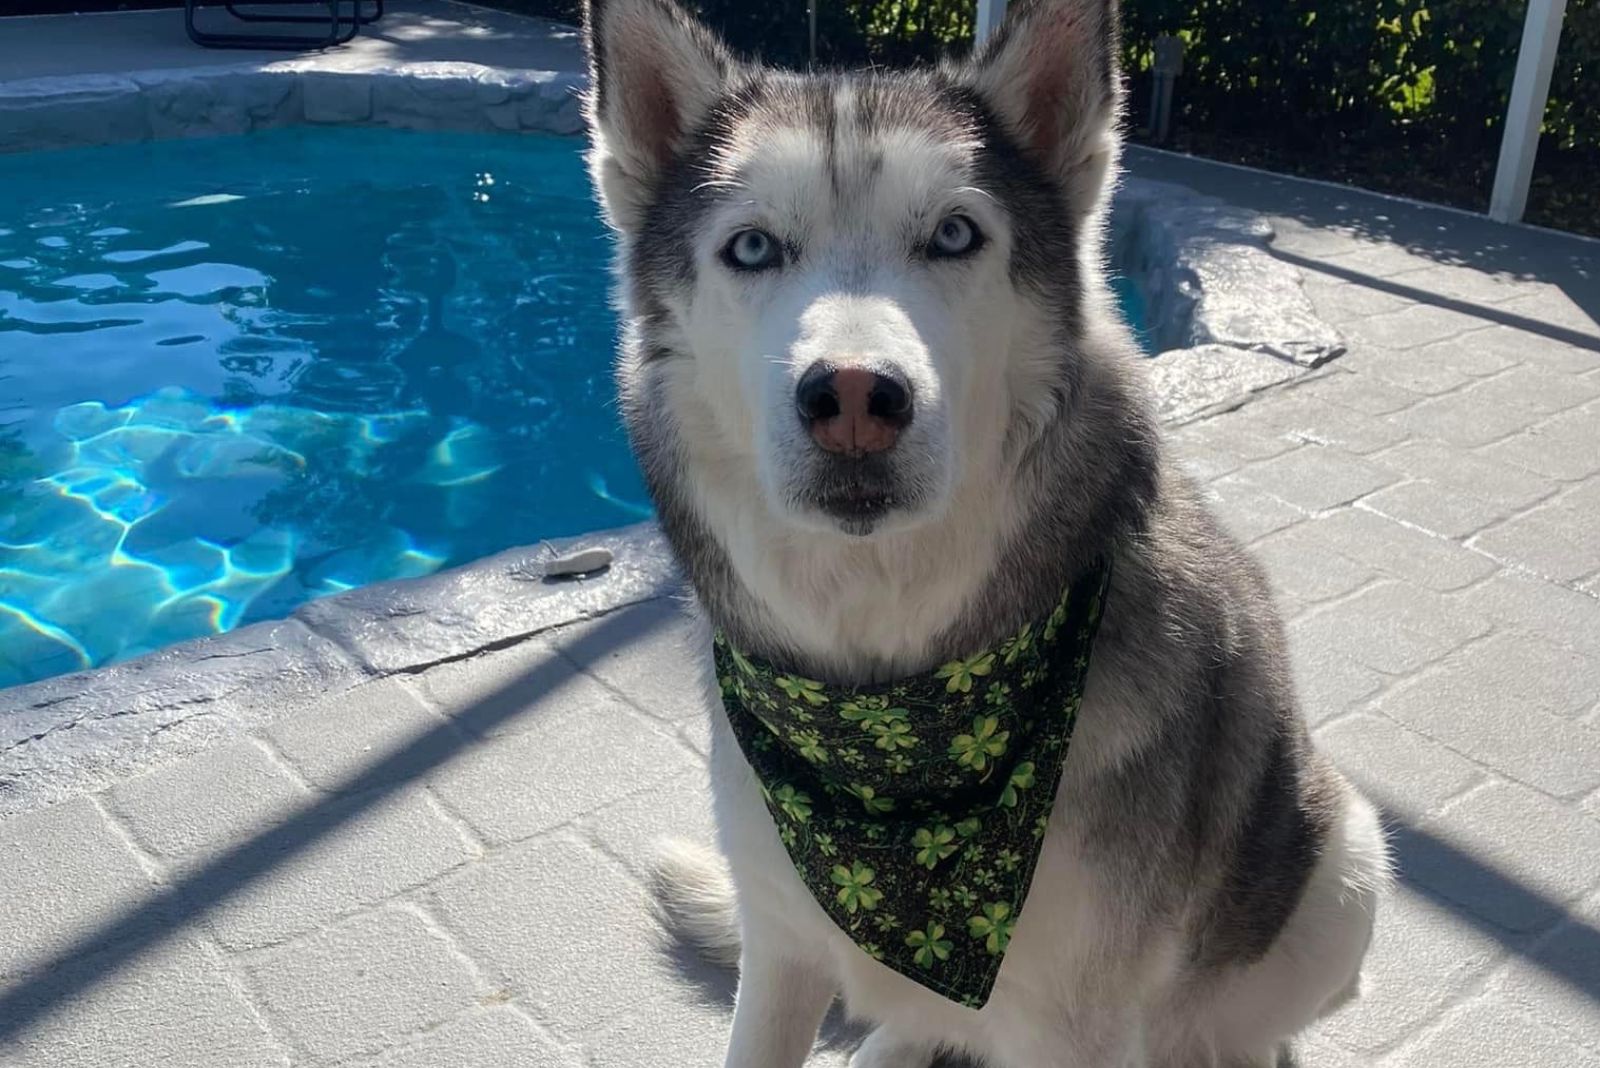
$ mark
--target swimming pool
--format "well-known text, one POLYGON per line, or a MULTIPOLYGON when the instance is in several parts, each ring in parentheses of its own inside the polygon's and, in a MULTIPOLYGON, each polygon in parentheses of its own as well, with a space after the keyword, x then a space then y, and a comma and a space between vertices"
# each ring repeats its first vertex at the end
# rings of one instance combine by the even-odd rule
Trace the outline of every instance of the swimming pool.
POLYGON ((609 371, 617 328, 606 295, 608 247, 574 138, 296 127, 244 136, 0 156, 0 510, 0 687, 93 666, 287 612, 307 599, 386 579, 419 575, 516 545, 635 521, 651 513, 617 416, 609 371))

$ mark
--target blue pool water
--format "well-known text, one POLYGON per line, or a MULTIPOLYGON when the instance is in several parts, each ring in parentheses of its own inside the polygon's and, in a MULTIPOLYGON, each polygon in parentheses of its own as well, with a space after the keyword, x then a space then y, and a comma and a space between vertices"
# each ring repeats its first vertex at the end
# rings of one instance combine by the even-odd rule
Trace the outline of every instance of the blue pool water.
MULTIPOLYGON (((0 156, 0 687, 101 664, 286 612, 308 599, 384 579, 419 575, 516 545, 631 522, 650 512, 618 421, 609 374, 617 327, 606 297, 607 239, 591 199, 576 139, 296 128, 242 137, 0 156)), ((1123 282, 1124 308, 1136 314, 1137 291, 1123 282)))
POLYGON ((286 612, 307 599, 382 579, 422 574, 514 545, 635 521, 649 511, 617 417, 609 375, 616 325, 605 295, 608 247, 574 140, 301 128, 244 137, 0 156, 0 687, 105 662, 286 612))

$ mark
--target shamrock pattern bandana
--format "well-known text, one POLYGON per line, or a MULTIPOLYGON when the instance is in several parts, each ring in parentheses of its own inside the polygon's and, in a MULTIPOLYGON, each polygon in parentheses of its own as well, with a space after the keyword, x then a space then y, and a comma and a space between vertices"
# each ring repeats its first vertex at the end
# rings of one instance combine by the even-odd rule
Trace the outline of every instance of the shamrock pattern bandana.
POLYGON ((1031 882, 1074 726, 1111 567, 1103 561, 1075 580, 1047 619, 1025 626, 993 649, 944 664, 932 673, 881 686, 838 688, 781 671, 758 658, 742 655, 717 634, 714 655, 725 708, 739 746, 758 777, 779 835, 800 876, 824 910, 866 953, 931 990, 968 1007, 981 1007, 988 998, 1031 882))

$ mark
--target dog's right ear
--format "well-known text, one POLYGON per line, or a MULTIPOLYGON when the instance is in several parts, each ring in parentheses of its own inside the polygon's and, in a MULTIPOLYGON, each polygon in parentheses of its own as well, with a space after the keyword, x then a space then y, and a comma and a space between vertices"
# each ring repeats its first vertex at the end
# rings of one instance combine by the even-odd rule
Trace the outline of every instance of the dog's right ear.
POLYGON ((590 70, 590 89, 586 106, 593 144, 589 163, 605 212, 613 226, 627 233, 637 228, 654 181, 715 102, 734 65, 732 57, 711 32, 670 0, 589 0, 585 5, 585 28, 590 70))

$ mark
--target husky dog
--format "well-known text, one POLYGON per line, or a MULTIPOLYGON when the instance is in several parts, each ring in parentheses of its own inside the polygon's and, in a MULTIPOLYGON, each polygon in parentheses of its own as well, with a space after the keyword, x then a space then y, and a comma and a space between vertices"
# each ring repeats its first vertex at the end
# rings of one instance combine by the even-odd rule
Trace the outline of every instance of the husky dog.
POLYGON ((714 723, 713 782, 721 854, 681 848, 663 860, 663 893, 705 941, 737 956, 740 977, 727 1066, 797 1068, 835 996, 874 1028, 854 1058, 855 1068, 923 1068, 948 1051, 1000 1068, 1272 1066, 1290 1037, 1354 995, 1388 861, 1376 813, 1312 747, 1296 704, 1281 626, 1262 575, 1165 453, 1140 376, 1136 345, 1115 311, 1102 266, 1103 221, 1117 162, 1120 95, 1113 0, 1024 1, 971 61, 915 72, 791 73, 742 61, 670 0, 589 0, 592 176, 618 241, 620 301, 626 325, 618 372, 626 423, 664 527, 709 619, 735 646, 810 677, 848 686, 894 680, 992 644, 1043 614, 1091 559, 1110 556, 1115 565, 1072 744, 1028 897, 987 1004, 968 1009, 879 964, 834 926, 796 874, 721 707, 708 662, 705 681, 714 723))

